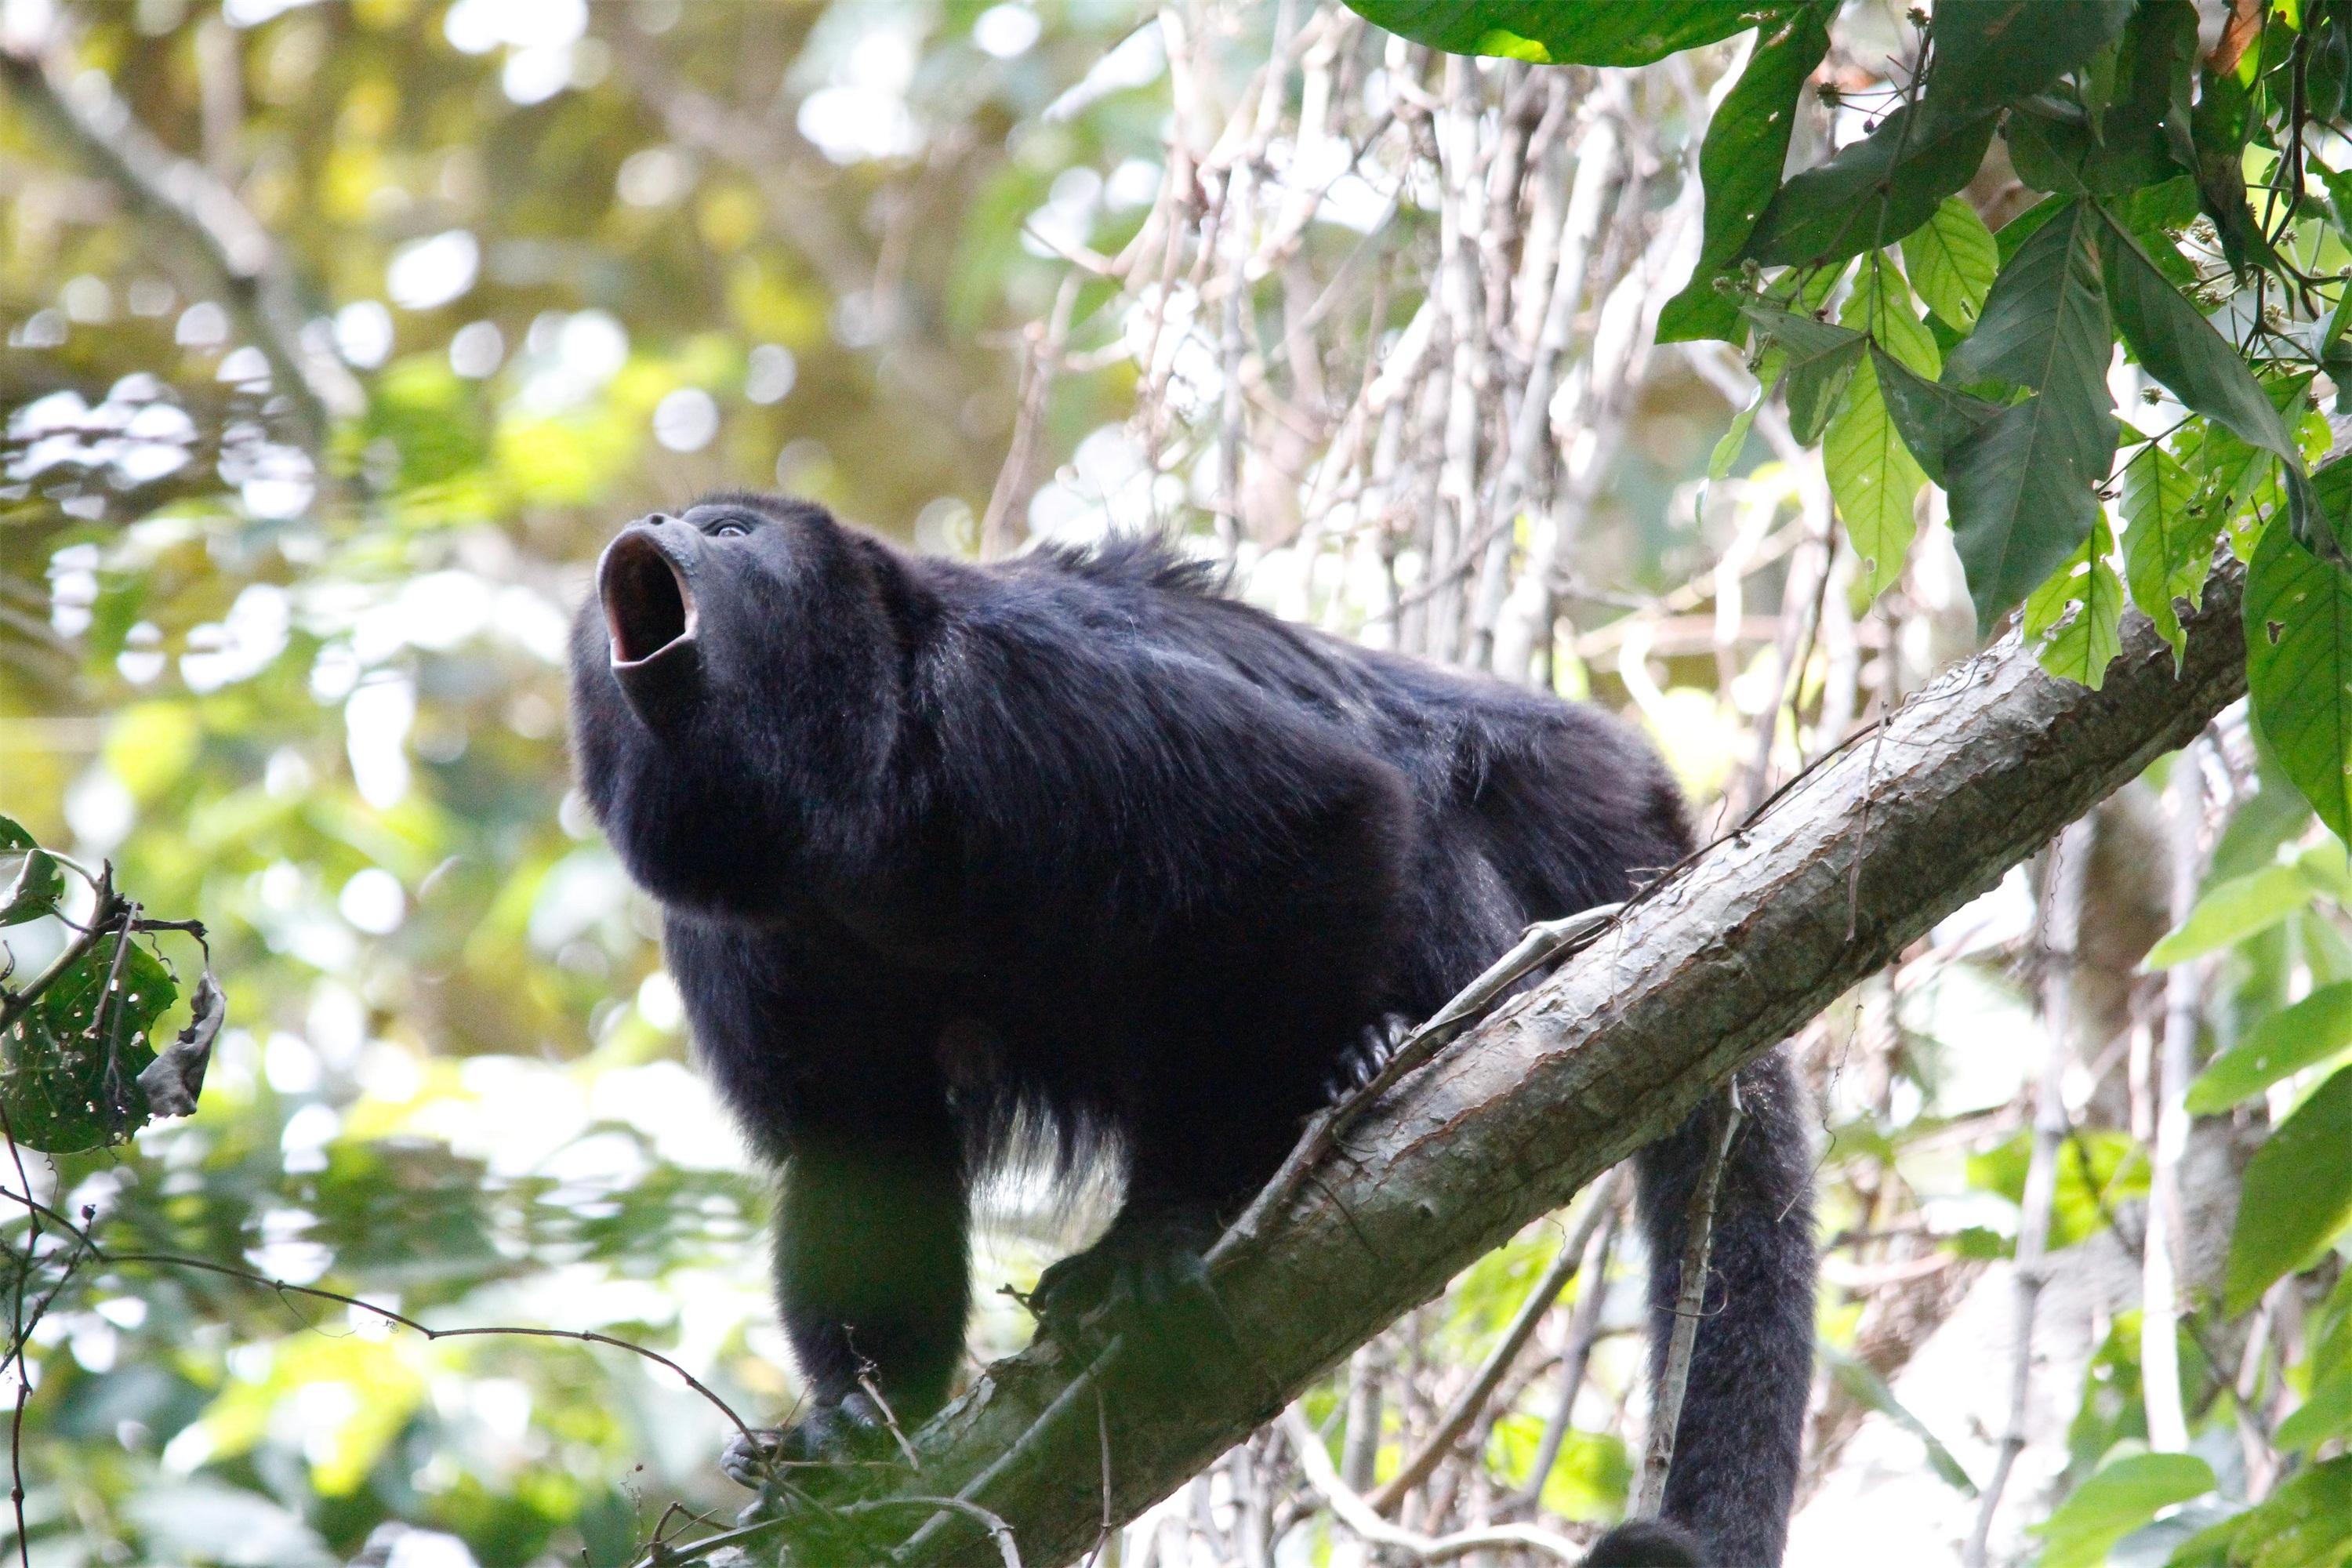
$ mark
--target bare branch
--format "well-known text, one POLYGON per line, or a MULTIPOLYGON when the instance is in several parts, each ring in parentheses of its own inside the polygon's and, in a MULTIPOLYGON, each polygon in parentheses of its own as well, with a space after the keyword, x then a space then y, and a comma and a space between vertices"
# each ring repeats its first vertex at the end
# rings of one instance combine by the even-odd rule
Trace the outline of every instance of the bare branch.
POLYGON ((1426 1563, 1444 1562, 1473 1553, 1514 1546, 1538 1551, 1571 1565, 1582 1563, 1585 1548, 1554 1532, 1527 1524, 1507 1524, 1466 1531, 1444 1537, 1429 1537, 1389 1521, 1364 1497, 1344 1487, 1320 1439, 1295 1405, 1283 1413, 1281 1426, 1311 1484, 1346 1527, 1371 1543, 1395 1549, 1426 1563))
MULTIPOLYGON (((2158 1070, 2151 1184, 2143 1243, 2142 1378, 2151 1447, 2160 1451, 2186 1452, 2189 1439, 2178 1348, 2180 1296, 2177 1253, 2186 1237, 2180 1188, 2181 1163, 2187 1149, 2189 1119, 2184 1098, 2194 1071, 2194 1048, 2199 1025, 2200 966, 2193 963, 2174 967, 2166 978, 2166 1008, 2158 1070)), ((2196 900, 2204 863, 2200 843, 2205 816, 2200 753, 2205 747, 2201 741, 2183 752, 2173 763, 2170 910, 2175 926, 2184 921, 2196 900)))
POLYGON ((2015 1301, 2010 1411, 1995 1468, 1981 1495, 1976 1525, 1962 1559, 1968 1568, 1984 1568, 1990 1530, 2010 1474, 2026 1446, 2033 1324, 2045 1276, 2049 1235, 2060 1153, 2071 1125, 2063 1095, 2063 1072, 2072 1045, 2072 988, 2084 888, 2092 848, 2093 826, 2086 818, 2072 824, 2059 838, 2050 859, 2043 903, 2044 1011, 2048 1037, 2042 1070, 2036 1092, 2033 1141, 2022 1195, 2014 1261, 2015 1301))

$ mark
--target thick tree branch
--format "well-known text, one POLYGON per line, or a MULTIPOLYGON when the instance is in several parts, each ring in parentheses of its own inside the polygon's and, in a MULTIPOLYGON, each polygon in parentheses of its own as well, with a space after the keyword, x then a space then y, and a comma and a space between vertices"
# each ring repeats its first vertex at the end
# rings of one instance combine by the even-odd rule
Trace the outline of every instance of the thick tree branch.
MULTIPOLYGON (((1103 1521, 1103 1434, 1112 1447, 1113 1518, 1129 1519, 1282 1408, 1304 1385, 1475 1258, 1635 1150, 1672 1130, 1741 1065, 1770 1048, 2162 753, 2182 745, 2243 688, 2239 569, 2217 573, 2191 625, 2187 667, 2176 679, 2169 649, 2136 612, 2102 691, 2044 676, 2012 637, 1916 696, 1889 721, 1787 790, 1739 835, 1715 846, 1631 906, 1601 939, 1400 1085, 1359 1122, 1258 1237, 1232 1249, 1217 1285, 1244 1346, 1171 1390, 1050 1342, 1003 1362, 915 1437, 923 1470, 894 1484, 929 1495, 955 1494, 1009 1521, 1030 1568, 1066 1563, 1096 1542, 1103 1521)), ((987 1564, 997 1557, 990 1538, 961 1516, 929 1525, 902 1563, 987 1564)), ((789 1521, 766 1541, 789 1543, 800 1526, 789 1521)))

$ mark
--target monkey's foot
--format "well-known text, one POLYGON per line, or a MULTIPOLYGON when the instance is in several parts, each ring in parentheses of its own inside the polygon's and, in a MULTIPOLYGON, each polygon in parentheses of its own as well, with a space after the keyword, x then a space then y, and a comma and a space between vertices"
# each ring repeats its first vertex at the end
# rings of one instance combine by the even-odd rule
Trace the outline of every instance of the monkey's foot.
POLYGON ((863 1394, 853 1394, 838 1404, 820 1405, 791 1427, 740 1432, 722 1450, 719 1466, 733 1481, 755 1490, 764 1490, 786 1468, 798 1465, 835 1465, 864 1461, 893 1449, 881 1414, 863 1394))
POLYGON ((1212 1283, 1204 1254, 1216 1234, 1213 1221, 1181 1214, 1132 1222, 1124 1215, 1092 1248, 1054 1264, 1041 1279, 1033 1300, 1045 1331, 1066 1342, 1078 1343, 1088 1326, 1131 1327, 1173 1367, 1184 1363, 1166 1352, 1215 1345, 1233 1335, 1231 1321, 1212 1283))

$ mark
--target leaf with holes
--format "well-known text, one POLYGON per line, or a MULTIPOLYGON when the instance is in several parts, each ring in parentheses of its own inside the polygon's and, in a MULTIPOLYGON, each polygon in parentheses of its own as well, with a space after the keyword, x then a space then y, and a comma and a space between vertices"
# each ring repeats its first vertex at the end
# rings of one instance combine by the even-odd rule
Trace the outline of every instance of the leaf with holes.
POLYGON ((121 951, 121 974, 114 973, 119 937, 108 935, 43 991, 0 1041, 0 1110, 5 1110, 6 1131, 20 1145, 51 1153, 74 1152, 120 1142, 146 1122, 150 1112, 137 1076, 156 1058, 147 1034, 178 995, 168 969, 134 939, 121 951))
POLYGON ((1916 292, 1948 325, 1964 331, 1973 328, 1999 270, 1999 248, 1994 237, 1967 199, 1955 195, 1945 198, 1927 222, 1901 241, 1905 269, 1916 292))
POLYGON ((2025 600, 2022 633, 2042 668, 2050 673, 2098 690, 2107 667, 2121 651, 2121 613, 2126 595, 2123 584, 2109 561, 2114 547, 2109 524, 2101 510, 2081 550, 2025 600))
POLYGON ((2178 671, 2186 647, 2175 601, 2185 600, 2192 610, 2199 605, 2218 535, 2218 524, 2198 505, 2198 488, 2189 472, 2158 442, 2145 442, 2123 466, 2120 509, 2125 521, 2126 577, 2133 601, 2149 618, 2174 650, 2178 671))
POLYGON ((2352 1068, 2337 1071, 2273 1131, 2249 1162, 2225 1272, 2226 1310, 2232 1316, 2250 1310, 2277 1279, 2303 1268, 2326 1247, 2352 1214, 2352 1163, 2344 1153, 2352 1147, 2352 1068))
POLYGON ((1658 342, 1733 338, 1738 328, 1738 309, 1734 300, 1717 289, 1717 283, 1736 276, 1736 266, 1759 220, 1780 187, 1801 88, 1828 51, 1827 8, 1809 5, 1765 21, 1742 74, 1717 110, 1699 155, 1704 196, 1704 229, 1699 259, 1686 286, 1663 307, 1657 327, 1658 342))
POLYGON ((2280 763, 2323 820, 2342 839, 2352 839, 2352 579, 2303 548, 2285 529, 2265 529, 2249 570, 2243 603, 2251 703, 2256 722, 2280 763))

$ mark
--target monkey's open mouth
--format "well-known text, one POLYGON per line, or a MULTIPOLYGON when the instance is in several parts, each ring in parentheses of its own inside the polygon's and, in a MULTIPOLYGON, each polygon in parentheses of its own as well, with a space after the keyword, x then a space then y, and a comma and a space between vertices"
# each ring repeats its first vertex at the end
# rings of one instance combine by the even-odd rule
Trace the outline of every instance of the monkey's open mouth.
POLYGON ((604 553, 599 568, 599 590, 610 632, 612 666, 618 669, 640 664, 674 645, 693 639, 697 624, 696 604, 680 571, 649 534, 633 530, 616 538, 604 553))

